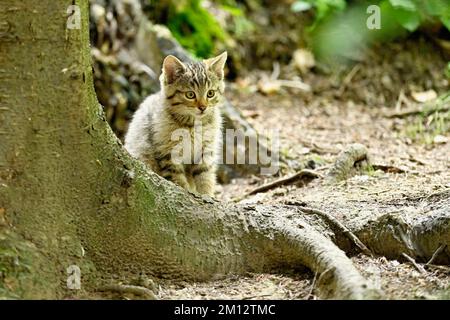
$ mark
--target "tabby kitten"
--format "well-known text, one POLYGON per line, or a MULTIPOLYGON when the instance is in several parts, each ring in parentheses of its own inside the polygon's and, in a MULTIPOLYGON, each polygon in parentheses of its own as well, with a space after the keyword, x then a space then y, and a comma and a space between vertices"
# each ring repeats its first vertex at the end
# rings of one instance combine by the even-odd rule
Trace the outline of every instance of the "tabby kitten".
POLYGON ((175 57, 170 55, 164 59, 160 80, 162 90, 150 96, 142 103, 134 115, 125 138, 125 147, 131 155, 146 162, 154 172, 192 192, 213 196, 216 183, 216 166, 221 138, 221 118, 219 104, 224 92, 224 67, 228 54, 224 52, 219 56, 199 62, 183 63, 175 57), (178 147, 181 142, 177 139, 173 139, 173 133, 181 130, 187 133, 191 149, 190 161, 179 162, 174 160, 172 155, 174 148, 178 147))

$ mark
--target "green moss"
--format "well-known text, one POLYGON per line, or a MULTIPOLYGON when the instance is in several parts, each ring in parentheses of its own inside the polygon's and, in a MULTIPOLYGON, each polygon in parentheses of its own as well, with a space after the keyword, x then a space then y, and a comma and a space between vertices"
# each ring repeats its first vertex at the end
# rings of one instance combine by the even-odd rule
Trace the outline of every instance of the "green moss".
POLYGON ((176 39, 180 42, 182 46, 186 48, 194 54, 199 57, 205 58, 211 56, 214 52, 216 41, 224 41, 227 37, 226 33, 215 19, 201 4, 202 0, 187 0, 179 4, 170 3, 169 13, 167 21, 167 25, 176 39))
MULTIPOLYGON (((31 287, 38 287, 50 289, 48 278, 42 270, 42 268, 37 268, 36 266, 43 264, 43 258, 38 252, 34 245, 29 242, 22 239, 19 235, 7 230, 0 230, 0 299, 7 299, 30 298, 29 293, 33 291, 31 287)), ((40 292, 40 298, 51 297, 51 292, 40 292)))

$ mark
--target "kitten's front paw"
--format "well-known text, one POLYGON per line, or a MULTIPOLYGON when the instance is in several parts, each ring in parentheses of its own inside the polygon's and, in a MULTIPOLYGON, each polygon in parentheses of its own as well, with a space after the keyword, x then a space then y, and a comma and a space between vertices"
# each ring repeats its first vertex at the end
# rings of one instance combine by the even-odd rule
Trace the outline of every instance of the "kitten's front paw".
POLYGON ((211 187, 201 187, 197 186, 197 193, 201 195, 205 195, 213 198, 215 194, 215 188, 211 187))

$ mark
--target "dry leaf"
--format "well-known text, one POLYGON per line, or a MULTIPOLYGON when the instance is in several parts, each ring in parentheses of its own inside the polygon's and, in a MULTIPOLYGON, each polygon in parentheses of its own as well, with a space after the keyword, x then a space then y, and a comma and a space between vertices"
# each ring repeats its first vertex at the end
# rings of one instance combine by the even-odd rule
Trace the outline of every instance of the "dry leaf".
POLYGON ((434 143, 437 144, 444 144, 448 142, 448 138, 442 135, 436 135, 433 140, 434 143))
POLYGON ((433 90, 427 90, 429 91, 417 92, 412 92, 411 95, 415 101, 422 103, 424 103, 433 100, 437 98, 437 93, 433 90))
POLYGON ((307 72, 310 69, 315 66, 315 62, 314 55, 309 51, 305 49, 298 49, 294 51, 293 56, 293 62, 296 67, 303 73, 307 72))
POLYGON ((273 81, 269 79, 263 79, 258 82, 258 87, 261 92, 265 94, 273 94, 279 92, 281 88, 281 83, 280 85, 279 81, 273 81))

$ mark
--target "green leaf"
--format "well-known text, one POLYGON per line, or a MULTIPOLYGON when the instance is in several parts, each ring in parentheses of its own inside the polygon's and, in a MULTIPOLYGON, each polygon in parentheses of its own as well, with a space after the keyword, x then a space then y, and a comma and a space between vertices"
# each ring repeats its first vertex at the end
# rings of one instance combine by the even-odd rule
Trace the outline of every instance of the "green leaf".
POLYGON ((423 5, 425 9, 426 13, 432 16, 441 16, 450 9, 450 3, 445 0, 426 0, 428 1, 424 1, 423 5))
POLYGON ((411 32, 415 31, 420 25, 421 21, 420 16, 418 12, 406 10, 398 8, 396 8, 395 11, 395 17, 396 21, 400 24, 406 29, 411 32))
POLYGON ((446 77, 450 79, 450 62, 448 62, 447 67, 445 71, 445 73, 446 77))
POLYGON ((221 5, 221 8, 226 11, 230 13, 231 15, 236 17, 244 15, 242 9, 238 8, 239 7, 234 7, 227 5, 221 5))
POLYGON ((312 6, 310 3, 303 1, 295 1, 291 6, 291 10, 294 12, 300 12, 309 10, 313 7, 312 6))
POLYGON ((450 31, 450 14, 448 14, 446 15, 441 17, 441 21, 448 30, 450 31))
POLYGON ((416 11, 416 7, 415 3, 411 0, 389 0, 389 1, 393 7, 398 8, 400 8, 411 11, 416 11))

